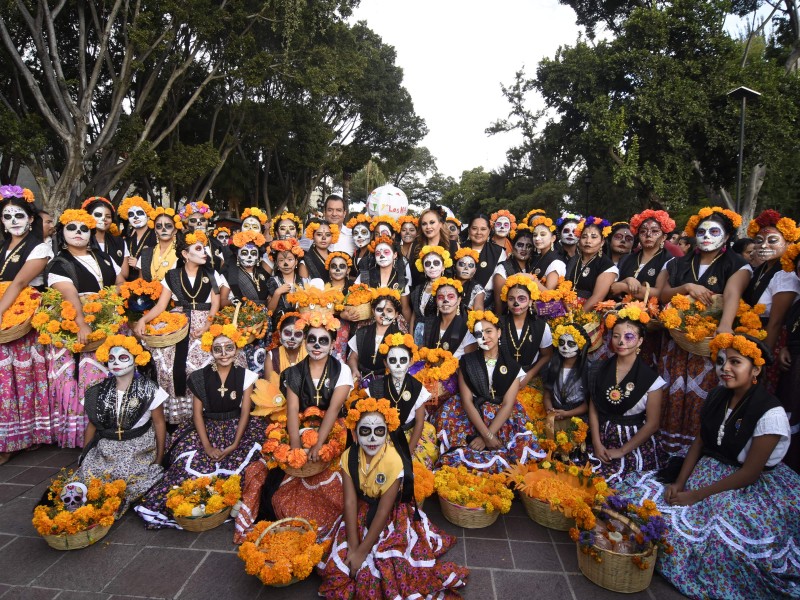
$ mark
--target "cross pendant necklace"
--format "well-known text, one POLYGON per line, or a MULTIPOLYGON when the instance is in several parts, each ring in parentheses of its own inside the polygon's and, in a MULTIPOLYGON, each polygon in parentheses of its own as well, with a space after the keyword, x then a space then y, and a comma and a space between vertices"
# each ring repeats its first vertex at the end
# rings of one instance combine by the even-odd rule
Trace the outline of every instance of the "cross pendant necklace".
POLYGON ((219 387, 217 391, 219 392, 221 396, 224 396, 225 394, 228 390, 229 389, 225 387, 224 383, 221 383, 221 386, 219 387))

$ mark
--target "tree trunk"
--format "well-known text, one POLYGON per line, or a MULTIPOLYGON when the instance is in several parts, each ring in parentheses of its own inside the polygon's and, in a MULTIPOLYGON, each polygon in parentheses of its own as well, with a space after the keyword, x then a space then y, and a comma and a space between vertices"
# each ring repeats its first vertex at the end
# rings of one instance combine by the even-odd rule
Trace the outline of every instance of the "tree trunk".
POLYGON ((746 236, 747 227, 751 220, 755 217, 759 193, 765 178, 767 168, 765 164, 758 164, 753 166, 750 175, 747 187, 744 191, 745 193, 741 210, 742 222, 738 232, 740 237, 746 236))

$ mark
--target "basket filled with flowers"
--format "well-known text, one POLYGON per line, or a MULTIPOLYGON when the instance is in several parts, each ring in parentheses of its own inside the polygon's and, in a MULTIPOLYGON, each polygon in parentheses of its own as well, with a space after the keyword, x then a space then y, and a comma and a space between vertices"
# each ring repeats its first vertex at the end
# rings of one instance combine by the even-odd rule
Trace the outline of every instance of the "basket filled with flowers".
POLYGON ((668 529, 667 523, 652 500, 646 499, 638 506, 619 496, 609 496, 601 508, 596 509, 597 516, 594 523, 587 521, 570 530, 570 537, 576 542, 579 568, 590 581, 606 589, 618 592, 633 593, 646 589, 651 582, 659 549, 669 554, 673 550, 666 540, 668 529))
POLYGON ((41 504, 35 508, 32 523, 36 530, 51 547, 58 550, 71 550, 84 548, 97 542, 107 534, 114 522, 123 500, 126 484, 124 480, 110 480, 110 478, 92 478, 86 483, 78 481, 72 472, 63 471, 50 485, 47 497, 47 504, 41 504))
POLYGON ((265 306, 260 305, 247 298, 236 300, 236 304, 223 307, 214 317, 214 322, 221 324, 234 324, 241 334, 245 336, 245 345, 249 344, 258 339, 262 339, 269 331, 269 313, 265 306))
POLYGON ((347 309, 347 318, 351 321, 360 321, 372 319, 372 311, 371 304, 373 297, 373 293, 371 288, 365 284, 358 283, 353 285, 348 289, 348 293, 344 300, 345 306, 347 309))
POLYGON ((551 290, 543 290, 540 295, 540 299, 535 301, 536 312, 539 316, 549 320, 550 319, 562 317, 568 313, 568 307, 576 305, 577 299, 577 295, 573 288, 573 283, 563 277, 559 277, 558 283, 555 289, 551 290))
POLYGON ((320 308, 324 308, 330 311, 337 311, 343 309, 344 295, 341 290, 334 288, 321 289, 311 285, 305 288, 296 288, 286 296, 288 302, 297 306, 298 311, 302 316, 320 308))
POLYGON ((151 309, 159 299, 163 289, 162 284, 158 281, 147 281, 141 277, 129 282, 126 282, 120 286, 120 294, 123 299, 124 306, 129 322, 132 323, 138 320, 146 311, 151 309))
POLYGON ((426 467, 423 463, 417 460, 413 460, 412 463, 414 478, 414 494, 415 500, 420 507, 423 505, 424 501, 434 493, 435 489, 435 477, 432 471, 426 467))
POLYGON ((544 450, 552 453, 554 457, 565 462, 572 462, 578 459, 578 455, 583 458, 582 453, 586 453, 586 440, 588 432, 588 424, 583 419, 576 417, 556 420, 552 414, 547 414, 542 418, 532 421, 532 430, 537 437, 540 447, 544 450))
POLYGON ((149 348, 162 348, 174 345, 183 340, 189 334, 189 321, 186 315, 181 312, 172 312, 164 311, 146 325, 145 332, 142 336, 142 340, 149 348))
POLYGON ((274 522, 261 521, 248 533, 237 554, 245 562, 245 571, 250 575, 255 575, 266 585, 276 587, 284 587, 305 579, 310 575, 315 565, 319 563, 330 548, 332 540, 326 540, 317 544, 316 533, 316 522, 297 517, 282 519, 274 522))
MULTIPOLYGON (((40 304, 42 294, 32 287, 28 286, 21 291, 11 306, 3 313, 0 325, 0 343, 6 343, 14 341, 26 335, 32 328, 32 319, 40 304)), ((0 299, 5 293, 12 282, 2 282, 0 286, 0 299)))
POLYGON ((586 312, 581 309, 569 310, 567 315, 554 319, 549 322, 550 327, 553 331, 559 325, 580 325, 589 337, 589 352, 593 352, 600 348, 603 342, 603 335, 604 331, 602 322, 599 313, 592 311, 586 312))
POLYGON ((436 491, 439 497, 442 512, 447 520, 456 525, 470 529, 486 527, 494 523, 500 514, 505 514, 510 510, 513 499, 513 492, 506 486, 504 474, 487 474, 469 470, 463 466, 444 466, 435 473, 434 479, 436 491))
POLYGON ((421 347, 418 353, 419 360, 409 369, 409 373, 422 383, 433 397, 428 401, 429 412, 436 410, 442 402, 457 391, 457 382, 450 381, 458 368, 458 361, 449 350, 421 347))
POLYGON ((277 466, 291 476, 303 478, 318 474, 328 468, 333 461, 341 455, 346 443, 346 430, 341 418, 335 421, 326 441, 320 448, 318 461, 312 462, 308 460, 309 451, 320 441, 318 431, 326 413, 313 405, 300 414, 300 447, 292 449, 285 415, 266 427, 266 439, 262 447, 262 452, 270 468, 277 466))
POLYGON ((180 527, 188 531, 199 532, 210 530, 223 523, 229 516, 233 508, 241 500, 241 479, 239 475, 235 475, 225 478, 214 475, 187 479, 178 486, 170 490, 167 495, 166 506, 172 513, 173 517, 180 527))

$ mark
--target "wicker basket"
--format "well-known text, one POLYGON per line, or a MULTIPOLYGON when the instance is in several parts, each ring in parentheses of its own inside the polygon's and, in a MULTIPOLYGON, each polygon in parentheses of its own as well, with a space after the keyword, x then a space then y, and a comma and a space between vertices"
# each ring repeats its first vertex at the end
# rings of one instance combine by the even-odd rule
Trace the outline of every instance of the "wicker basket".
POLYGON ((304 478, 313 476, 323 472, 330 466, 330 462, 326 461, 320 461, 314 462, 308 461, 302 468, 294 468, 287 465, 281 466, 282 470, 288 475, 299 478, 304 478))
POLYGON ((440 505, 443 514, 447 520, 456 525, 468 529, 477 529, 486 527, 494 523, 497 519, 499 515, 498 511, 487 512, 484 508, 468 508, 454 504, 439 496, 440 505))
POLYGON ((88 529, 74 534, 48 535, 42 536, 49 546, 57 550, 73 550, 87 547, 101 540, 109 531, 112 526, 106 526, 96 525, 88 529))
POLYGON ((603 328, 600 322, 594 322, 583 325, 583 328, 589 337, 590 346, 589 348, 589 352, 593 352, 600 348, 603 342, 603 328))
POLYGON ((183 340, 189 334, 189 322, 188 319, 186 323, 181 329, 167 334, 159 335, 152 335, 146 334, 142 335, 142 340, 149 348, 162 348, 172 346, 183 340))
POLYGON ((371 303, 363 303, 358 305, 352 306, 349 305, 347 306, 353 314, 354 315, 352 319, 353 322, 367 320, 371 319, 373 315, 371 303))
POLYGON ((707 357, 711 356, 710 347, 710 341, 714 338, 708 337, 698 342, 694 342, 689 340, 686 333, 676 329, 669 329, 670 335, 679 347, 689 353, 707 357))
MULTIPOLYGON (((633 563, 632 558, 637 555, 616 553, 612 551, 593 547, 599 554, 602 562, 598 562, 591 556, 583 552, 576 544, 579 569, 589 580, 599 586, 612 591, 624 593, 635 593, 646 589, 650 584, 654 572, 658 548, 654 546, 651 551, 645 552, 638 555, 646 560, 648 567, 643 570, 633 563)), ((604 509, 605 513, 625 523, 638 533, 640 529, 626 517, 610 510, 604 509)))
MULTIPOLYGON (((285 531, 299 531, 303 532, 310 531, 314 531, 312 525, 305 519, 301 517, 291 517, 275 521, 264 530, 254 542, 257 549, 266 534, 272 532, 277 533, 285 531), (294 523, 299 523, 300 526, 294 525, 294 523)), ((271 584, 271 587, 287 587, 301 580, 294 576, 288 583, 282 584, 271 584)))
POLYGON ((83 347, 80 351, 82 353, 87 353, 96 351, 105 341, 105 336, 102 339, 87 343, 83 347))
POLYGON ((560 531, 567 531, 576 525, 574 519, 568 518, 560 511, 551 509, 549 503, 531 497, 526 493, 522 492, 520 495, 527 514, 532 520, 541 525, 548 528, 560 531))
POLYGON ((32 328, 31 322, 33 314, 31 317, 22 323, 13 326, 6 329, 0 330, 0 343, 6 343, 15 341, 26 335, 32 328))
POLYGON ((176 522, 185 530, 192 532, 201 532, 213 529, 225 522, 232 511, 232 507, 226 507, 225 509, 211 515, 200 517, 185 517, 173 516, 176 522))

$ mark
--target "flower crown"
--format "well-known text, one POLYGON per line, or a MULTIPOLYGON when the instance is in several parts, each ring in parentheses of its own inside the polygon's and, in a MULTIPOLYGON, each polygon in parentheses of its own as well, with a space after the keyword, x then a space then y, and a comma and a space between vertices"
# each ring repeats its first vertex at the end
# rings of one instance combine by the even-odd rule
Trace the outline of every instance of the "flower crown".
POLYGON ((557 346, 561 337, 568 334, 572 336, 578 346, 579 350, 581 350, 587 345, 587 339, 583 333, 576 327, 570 324, 565 324, 561 325, 557 325, 553 333, 553 343, 557 346))
POLYGON ((242 248, 249 243, 251 243, 258 247, 263 247, 266 243, 266 239, 260 232, 248 231, 240 231, 233 235, 231 239, 235 247, 242 248))
POLYGON ((313 240, 314 234, 319 228, 323 224, 328 226, 331 233, 332 239, 331 243, 333 244, 337 243, 339 238, 340 232, 338 225, 332 223, 324 222, 311 222, 307 227, 305 231, 305 238, 313 240))
POLYGON ((600 229, 602 237, 606 239, 611 232, 612 227, 607 220, 599 217, 588 216, 585 218, 580 220, 576 227, 575 232, 577 236, 580 236, 585 227, 593 225, 598 227, 600 229))
POLYGON ((730 210, 715 206, 716 207, 704 207, 695 215, 691 217, 687 223, 685 230, 688 237, 695 237, 695 231, 700 222, 711 216, 715 213, 719 213, 728 219, 731 223, 734 229, 738 229, 742 223, 742 219, 740 215, 730 210))
POLYGON ((381 298, 392 298, 399 302, 400 302, 401 298, 401 294, 400 290, 390 288, 386 287, 380 287, 371 289, 372 297, 373 302, 381 298))
POLYGON ((139 196, 125 197, 120 205, 117 213, 119 217, 125 220, 128 220, 128 213, 131 208, 137 206, 143 209, 147 215, 149 220, 154 209, 153 209, 152 205, 139 196))
MULTIPOLYGON (((155 221, 159 216, 164 215, 171 217, 177 230, 183 230, 183 224, 179 215, 171 208, 165 208, 160 206, 151 211, 147 225, 152 230, 155 226, 155 221)), ((230 231, 223 227, 219 230, 227 230, 229 234, 230 231)), ((216 236, 218 230, 215 230, 214 235, 216 236)))
POLYGON ((33 203, 35 198, 33 192, 29 189, 14 185, 4 185, 0 187, 0 196, 2 199, 13 198, 19 198, 24 200, 29 203, 33 203))
POLYGON ((99 361, 104 363, 108 362, 109 358, 110 350, 115 347, 122 347, 135 357, 135 364, 141 366, 147 365, 151 358, 151 354, 142 347, 135 337, 118 334, 107 337, 103 343, 96 351, 96 356, 99 361))
POLYGON ((96 228, 96 220, 83 209, 68 209, 63 212, 59 219, 59 221, 63 226, 76 221, 86 225, 91 229, 96 228))
POLYGON ((556 226, 559 228, 567 222, 572 221, 581 222, 582 218, 579 214, 571 213, 567 212, 562 214, 562 216, 556 220, 556 226))
POLYGON ((418 271, 423 272, 423 259, 429 254, 434 253, 438 255, 442 258, 445 268, 452 267, 453 263, 448 250, 446 250, 440 246, 434 246, 426 245, 420 250, 419 257, 415 262, 415 265, 418 271))
POLYGON ((719 352, 722 349, 732 348, 741 354, 751 359, 756 366, 763 366, 765 363, 761 350, 757 344, 741 335, 735 335, 728 333, 722 333, 714 337, 709 344, 711 352, 712 359, 715 363, 719 352))
POLYGON ((387 236, 383 235, 372 240, 367 248, 369 253, 374 253, 374 252, 378 244, 385 244, 389 246, 394 252, 394 240, 387 236))
POLYGON ((275 240, 270 243, 270 249, 272 253, 277 255, 280 252, 290 252, 297 257, 301 259, 304 255, 304 252, 295 238, 290 238, 285 240, 275 240))
POLYGON ((209 205, 201 201, 194 201, 186 204, 180 213, 181 219, 188 219, 189 216, 196 213, 200 213, 203 218, 210 219, 214 214, 209 205))
POLYGON ((230 236, 231 232, 229 228, 222 226, 223 227, 218 227, 213 230, 213 236, 216 237, 220 234, 222 233, 226 233, 230 236))
POLYGON ((397 220, 397 224, 401 229, 404 224, 409 223, 413 224, 415 228, 418 228, 418 218, 412 215, 407 215, 400 216, 397 220))
POLYGON ((651 219, 655 220, 659 225, 661 229, 664 233, 671 233, 676 227, 675 221, 671 219, 666 211, 660 210, 648 209, 633 216, 630 221, 630 228, 633 234, 637 235, 639 229, 644 222, 651 219))
POLYGON ((385 336, 383 342, 380 344, 378 349, 379 353, 386 355, 392 347, 401 347, 407 349, 411 357, 411 362, 412 364, 418 361, 418 347, 415 343, 411 334, 396 333, 385 336))
POLYGON ((457 291, 459 295, 463 295, 463 287, 461 282, 455 279, 444 277, 440 277, 434 281, 432 287, 432 295, 435 296, 439 288, 443 286, 450 286, 454 287, 457 291))
POLYGON ((611 312, 606 316, 605 321, 606 327, 610 329, 621 319, 625 319, 638 322, 645 324, 649 322, 651 318, 648 312, 647 306, 639 302, 635 301, 627 304, 621 309, 615 312, 611 312))
POLYGON ((511 213, 508 210, 502 209, 490 215, 490 226, 493 227, 496 221, 500 217, 504 217, 508 218, 511 224, 511 229, 512 231, 516 229, 517 225, 516 217, 511 213))
POLYGON ((345 420, 346 427, 351 430, 355 429, 362 416, 369 413, 377 412, 383 415, 389 431, 394 431, 400 427, 399 411, 391 405, 390 401, 384 398, 378 399, 369 397, 356 401, 348 411, 345 420))
POLYGON ((314 327, 321 327, 329 331, 336 331, 340 326, 340 322, 334 315, 334 313, 326 308, 318 307, 307 312, 301 314, 296 323, 296 328, 298 325, 304 329, 314 327))
POLYGON ((287 318, 291 317, 295 317, 299 319, 301 316, 300 312, 293 311, 291 312, 287 312, 282 315, 278 321, 276 329, 276 332, 280 332, 282 328, 284 322, 287 318))
POLYGON ((522 221, 530 225, 530 219, 537 215, 545 215, 546 211, 542 209, 538 208, 533 209, 529 210, 522 221))
POLYGON ((244 347, 247 343, 247 336, 243 335, 238 329, 237 325, 231 323, 226 324, 212 324, 209 329, 201 336, 201 346, 204 352, 210 352, 214 341, 217 337, 224 336, 232 340, 238 348, 244 347))
POLYGON ((371 218, 368 214, 360 213, 348 220, 345 226, 351 230, 357 225, 362 223, 369 228, 371 222, 371 218))
POLYGON ((532 278, 528 275, 519 273, 519 274, 512 275, 506 279, 501 291, 501 300, 506 302, 509 290, 516 286, 522 287, 528 290, 532 301, 539 300, 541 294, 538 287, 532 278))
POLYGON ((460 228, 462 226, 462 222, 457 218, 454 216, 448 216, 445 222, 451 222, 455 224, 460 228))
POLYGON ((791 272, 795 272, 795 265, 798 255, 800 255, 800 243, 797 243, 789 245, 781 258, 781 263, 783 271, 791 272))
POLYGON ((471 247, 461 247, 455 254, 454 259, 456 262, 462 258, 466 257, 470 257, 477 263, 479 260, 479 253, 471 247))
POLYGON ((242 221, 248 217, 254 217, 258 219, 262 226, 267 222, 269 218, 267 214, 257 207, 250 207, 245 209, 241 216, 242 221))
POLYGON ((375 231, 381 223, 385 224, 391 228, 395 233, 400 233, 400 226, 394 218, 385 214, 384 216, 377 216, 373 218, 369 226, 370 231, 375 231))
POLYGON ((295 223, 297 232, 302 232, 302 220, 298 216, 293 213, 289 212, 284 212, 273 220, 271 227, 271 232, 273 237, 275 237, 277 229, 280 223, 285 220, 291 220, 295 223))
POLYGON ((208 239, 204 231, 195 231, 194 232, 187 234, 184 239, 187 246, 193 245, 199 242, 204 245, 208 245, 208 239))
POLYGON ((111 211, 113 216, 116 212, 116 210, 110 200, 106 198, 98 196, 94 196, 88 198, 83 201, 81 205, 81 209, 88 211, 87 207, 91 204, 98 201, 106 205, 111 211))
POLYGON ((339 258, 345 260, 348 268, 352 268, 352 260, 350 255, 345 252, 339 251, 329 252, 327 259, 326 257, 325 266, 326 270, 330 268, 330 264, 334 258, 339 258))
POLYGON ((790 243, 796 242, 800 237, 800 228, 797 227, 795 220, 787 217, 783 217, 776 211, 768 208, 748 224, 747 235, 752 238, 756 236, 760 230, 765 227, 773 227, 782 234, 786 241, 790 243))
POLYGON ((469 331, 474 331, 474 327, 477 322, 485 320, 495 325, 499 323, 498 317, 490 310, 484 311, 469 311, 468 315, 467 326, 469 331))
POLYGON ((541 214, 542 215, 536 215, 529 221, 528 225, 531 230, 540 225, 548 228, 552 232, 556 232, 556 226, 551 219, 545 215, 541 214))

